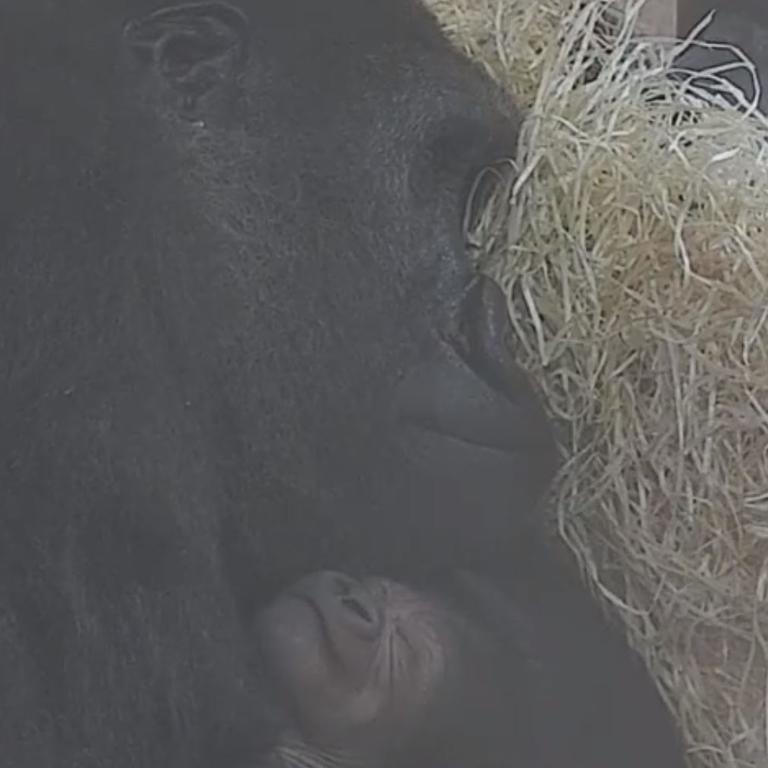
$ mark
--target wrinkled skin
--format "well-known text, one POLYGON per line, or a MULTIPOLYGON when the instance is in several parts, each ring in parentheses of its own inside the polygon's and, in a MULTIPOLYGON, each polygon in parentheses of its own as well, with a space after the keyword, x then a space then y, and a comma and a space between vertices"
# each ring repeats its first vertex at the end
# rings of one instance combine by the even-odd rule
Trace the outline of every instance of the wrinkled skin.
POLYGON ((288 766, 303 742, 305 755, 335 755, 340 765, 381 766, 397 744, 407 744, 441 696, 441 687, 450 672, 467 674, 473 660, 465 651, 463 622, 435 599, 386 579, 370 578, 359 581, 337 572, 321 572, 309 575, 285 591, 258 617, 255 634, 262 654, 296 724, 295 733, 288 732, 279 752, 288 766))
POLYGON ((446 45, 425 11, 409 0, 255 0, 170 7, 140 0, 29 0, 0 7, 0 239, 0 359, 3 371, 0 392, 0 765, 16 768, 248 766, 272 747, 280 726, 242 632, 242 617, 298 575, 326 566, 401 575, 496 559, 536 517, 536 503, 555 469, 553 442, 543 412, 506 349, 504 304, 488 284, 474 282, 462 242, 461 219, 472 178, 482 166, 514 151, 516 117, 489 84, 446 45))

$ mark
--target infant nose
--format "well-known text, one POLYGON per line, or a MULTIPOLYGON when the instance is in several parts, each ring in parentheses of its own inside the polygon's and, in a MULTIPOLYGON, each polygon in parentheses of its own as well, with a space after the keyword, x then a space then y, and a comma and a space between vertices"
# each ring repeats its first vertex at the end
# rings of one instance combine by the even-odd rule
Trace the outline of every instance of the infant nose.
POLYGON ((360 583, 344 576, 336 578, 335 588, 338 598, 344 608, 354 615, 355 619, 367 624, 376 624, 378 611, 369 593, 360 583))
POLYGON ((318 579, 315 592, 319 604, 336 616, 338 621, 351 631, 363 637, 373 637, 379 633, 382 619, 381 609, 374 595, 359 581, 345 574, 333 572, 327 572, 318 579))

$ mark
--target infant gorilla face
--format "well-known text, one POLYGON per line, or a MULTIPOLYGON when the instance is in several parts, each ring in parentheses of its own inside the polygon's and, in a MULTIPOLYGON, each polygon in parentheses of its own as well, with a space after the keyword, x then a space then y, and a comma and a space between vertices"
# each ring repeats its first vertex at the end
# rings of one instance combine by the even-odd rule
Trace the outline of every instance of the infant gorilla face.
POLYGON ((464 690, 463 670, 478 673, 472 666, 473 631, 470 625, 438 599, 385 579, 372 578, 358 581, 340 573, 324 572, 309 576, 278 597, 260 617, 258 630, 267 665, 274 672, 279 689, 285 694, 295 718, 297 733, 276 751, 283 765, 380 766, 401 755, 416 733, 443 716, 438 703, 447 697, 450 680, 464 690))

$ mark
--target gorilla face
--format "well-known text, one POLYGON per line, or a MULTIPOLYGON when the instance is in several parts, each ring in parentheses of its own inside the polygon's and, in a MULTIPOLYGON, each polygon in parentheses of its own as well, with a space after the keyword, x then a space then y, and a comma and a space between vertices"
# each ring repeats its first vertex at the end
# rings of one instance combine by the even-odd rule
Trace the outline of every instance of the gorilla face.
POLYGON ((474 766, 504 765, 511 753, 517 761, 526 757, 515 740, 515 686, 508 677, 496 641, 439 597, 384 579, 355 580, 340 573, 324 572, 308 576, 278 597, 258 618, 257 635, 267 665, 272 669, 278 688, 287 698, 297 727, 284 736, 271 759, 285 768, 304 766, 351 766, 460 765, 469 755, 474 766), (473 723, 484 723, 483 738, 478 741, 473 723))
MULTIPOLYGON (((228 484, 244 505, 268 481, 292 508, 310 505, 317 515, 343 521, 345 536, 354 535, 361 561, 400 549, 381 541, 408 539, 413 562, 438 551, 453 561, 487 555, 490 541, 501 550, 533 511, 556 466, 551 430, 530 386, 511 358, 505 301, 496 287, 472 274, 462 238, 462 216, 472 179, 483 165, 514 152, 517 119, 493 88, 443 43, 420 7, 408 1, 308 3, 291 0, 282 3, 198 4, 161 9, 133 20, 124 30, 129 87, 144 107, 126 118, 134 142, 139 135, 146 155, 131 171, 141 189, 138 229, 171 246, 175 276, 164 274, 157 282, 166 286, 173 279, 183 287, 187 315, 162 322, 186 359, 192 350, 216 391, 216 423, 225 419, 241 455, 228 484), (167 218, 180 199, 190 208, 183 220, 167 218), (465 525, 469 509, 476 524, 465 525), (356 510, 371 510, 362 521, 356 510)), ((211 401, 209 391, 186 394, 199 409, 211 401)), ((150 272, 164 269, 153 252, 144 266, 150 272)))
POLYGON ((455 640, 438 607, 419 595, 395 583, 377 578, 359 582, 341 574, 326 572, 307 577, 277 599, 260 618, 260 632, 266 660, 292 702, 301 735, 320 749, 354 753, 370 758, 407 737, 407 729, 413 721, 420 720, 441 679, 455 640))
POLYGON ((254 635, 279 691, 287 702, 289 724, 264 764, 278 768, 506 768, 510 766, 589 768, 596 766, 683 768, 684 760, 678 736, 647 672, 621 636, 601 620, 600 611, 569 570, 558 573, 557 558, 543 558, 536 567, 548 572, 534 583, 516 580, 504 591, 476 574, 465 572, 416 589, 385 579, 367 578, 359 581, 335 572, 312 573, 282 593, 257 618, 254 635))

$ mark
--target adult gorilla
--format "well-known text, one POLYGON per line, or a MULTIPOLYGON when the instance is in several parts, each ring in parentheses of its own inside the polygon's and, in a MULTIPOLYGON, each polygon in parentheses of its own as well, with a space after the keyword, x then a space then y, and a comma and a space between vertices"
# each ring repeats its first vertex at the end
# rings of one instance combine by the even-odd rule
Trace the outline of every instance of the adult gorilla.
POLYGON ((461 216, 473 172, 512 149, 514 115, 505 114, 492 87, 449 48, 424 10, 409 0, 250 0, 170 6, 139 0, 28 0, 0 8, 0 230, 1 490, 0 598, 0 765, 18 768, 54 766, 240 766, 272 743, 271 713, 241 638, 240 617, 298 574, 328 566, 400 575, 424 566, 489 558, 512 538, 552 474, 554 452, 549 429, 530 389, 504 352, 505 307, 487 284, 474 281, 462 247, 461 216))

